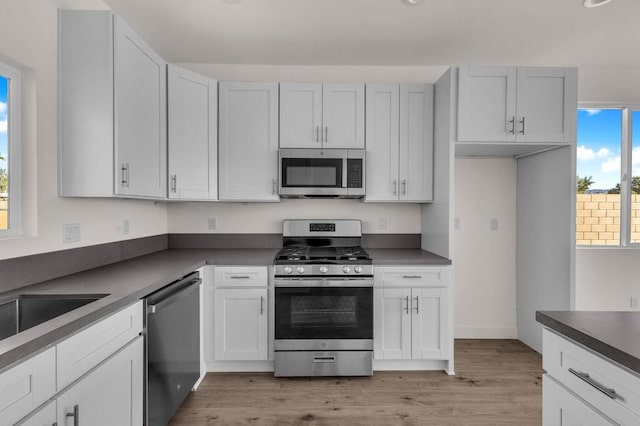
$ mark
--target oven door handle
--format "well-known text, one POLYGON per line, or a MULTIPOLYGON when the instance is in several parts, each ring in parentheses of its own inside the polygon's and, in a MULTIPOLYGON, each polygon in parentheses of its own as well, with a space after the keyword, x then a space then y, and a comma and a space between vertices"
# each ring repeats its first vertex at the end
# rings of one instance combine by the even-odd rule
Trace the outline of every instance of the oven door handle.
POLYGON ((343 279, 276 279, 274 282, 275 287, 373 287, 373 278, 347 278, 343 279))

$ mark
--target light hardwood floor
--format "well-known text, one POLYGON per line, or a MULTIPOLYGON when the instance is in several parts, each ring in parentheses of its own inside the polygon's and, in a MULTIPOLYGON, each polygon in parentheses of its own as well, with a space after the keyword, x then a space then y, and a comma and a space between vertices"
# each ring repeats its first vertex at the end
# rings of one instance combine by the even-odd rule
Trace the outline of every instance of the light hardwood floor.
POLYGON ((455 340, 455 376, 448 376, 442 372, 375 372, 371 378, 276 378, 270 373, 209 373, 196 392, 190 395, 171 421, 170 426, 255 424, 260 425, 540 425, 542 416, 542 378, 541 356, 517 340, 455 340))

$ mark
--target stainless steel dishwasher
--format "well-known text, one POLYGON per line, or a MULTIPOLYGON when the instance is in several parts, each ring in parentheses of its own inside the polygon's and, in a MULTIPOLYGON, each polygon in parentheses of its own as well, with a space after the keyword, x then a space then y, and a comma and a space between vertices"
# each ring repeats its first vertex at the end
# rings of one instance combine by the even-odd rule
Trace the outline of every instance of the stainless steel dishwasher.
POLYGON ((145 353, 146 362, 145 375, 145 424, 149 426, 165 426, 186 397, 200 376, 200 285, 202 281, 198 272, 194 272, 148 296, 145 300, 146 324, 145 353))

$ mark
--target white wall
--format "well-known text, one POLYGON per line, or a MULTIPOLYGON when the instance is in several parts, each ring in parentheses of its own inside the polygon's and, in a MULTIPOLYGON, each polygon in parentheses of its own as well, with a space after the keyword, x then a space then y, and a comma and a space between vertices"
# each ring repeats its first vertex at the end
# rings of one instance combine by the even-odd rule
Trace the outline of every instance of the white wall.
POLYGON ((57 197, 57 8, 84 9, 107 9, 99 0, 16 0, 2 2, 0 17, 0 59, 22 70, 25 83, 23 117, 23 164, 25 237, 0 240, 0 259, 133 238, 166 233, 167 222, 165 205, 146 201, 120 200, 64 199, 57 197), (81 243, 62 244, 62 223, 81 223, 81 243), (119 224, 121 219, 130 219, 130 235, 123 236, 119 230, 119 224))
POLYGON ((455 162, 455 217, 460 226, 454 233, 454 262, 455 278, 454 295, 455 305, 454 332, 456 338, 517 338, 516 319, 516 193, 517 161, 510 158, 493 159, 485 158, 472 159, 458 158, 455 162), (497 219, 498 230, 491 230, 491 219, 497 219))
MULTIPOLYGON (((606 247, 608 248, 576 248, 576 310, 639 310, 630 308, 630 296, 640 296, 640 250, 636 249, 606 247)), ((579 73, 579 100, 585 102, 619 102, 640 104, 640 68, 580 68, 579 73)))

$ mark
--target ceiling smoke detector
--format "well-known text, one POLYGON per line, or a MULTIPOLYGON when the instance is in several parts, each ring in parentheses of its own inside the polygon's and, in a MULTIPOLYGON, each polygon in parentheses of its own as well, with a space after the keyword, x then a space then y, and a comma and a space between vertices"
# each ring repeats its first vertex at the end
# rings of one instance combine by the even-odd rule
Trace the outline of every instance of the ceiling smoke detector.
POLYGON ((405 5, 411 6, 415 6, 420 4, 425 0, 402 0, 405 5))
POLYGON ((603 5, 610 2, 612 0, 584 0, 583 5, 583 6, 587 8, 591 8, 603 5))

